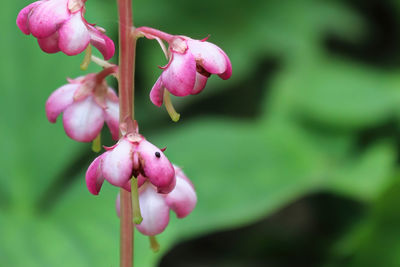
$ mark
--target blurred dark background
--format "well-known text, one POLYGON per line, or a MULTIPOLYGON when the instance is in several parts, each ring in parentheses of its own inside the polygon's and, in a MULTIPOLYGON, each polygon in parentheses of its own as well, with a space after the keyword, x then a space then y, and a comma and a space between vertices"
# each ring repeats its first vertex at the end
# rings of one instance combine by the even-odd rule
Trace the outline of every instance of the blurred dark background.
MULTIPOLYGON (((158 66, 166 63, 155 41, 139 40, 137 51, 136 116, 142 133, 152 142, 161 147, 167 146, 167 156, 176 164, 182 166, 196 187, 199 201, 195 211, 187 219, 179 220, 171 212, 171 221, 165 232, 158 237, 162 249, 157 255, 149 250, 148 239, 136 233, 135 266, 220 266, 283 266, 400 266, 400 178, 399 174, 400 64, 400 2, 393 0, 309 0, 211 1, 191 2, 180 0, 139 0, 134 2, 135 24, 151 26, 175 34, 181 34, 201 39, 210 34, 209 40, 224 49, 233 63, 233 77, 226 82, 214 76, 200 95, 173 99, 177 110, 182 114, 178 124, 171 122, 165 110, 152 105, 148 98, 149 91, 160 73, 158 66)), ((0 145, 3 150, 0 165, 0 266, 118 266, 119 223, 113 208, 117 189, 107 184, 98 197, 91 196, 85 187, 84 172, 95 155, 90 149, 90 144, 78 144, 65 136, 60 119, 55 126, 47 122, 44 112, 44 103, 53 90, 66 83, 65 77, 75 77, 86 74, 78 69, 83 56, 69 57, 61 54, 49 55, 42 53, 33 37, 23 35, 15 25, 16 14, 31 1, 4 2, 0 18, 2 23, 0 76, 3 82, 0 106, 0 145)), ((88 0, 86 19, 106 28, 109 36, 117 40, 117 15, 114 1, 88 0)), ((105 146, 113 144, 105 129, 103 134, 105 146)), ((93 63, 88 71, 100 71, 93 63)), ((116 88, 115 80, 109 82, 116 88)))

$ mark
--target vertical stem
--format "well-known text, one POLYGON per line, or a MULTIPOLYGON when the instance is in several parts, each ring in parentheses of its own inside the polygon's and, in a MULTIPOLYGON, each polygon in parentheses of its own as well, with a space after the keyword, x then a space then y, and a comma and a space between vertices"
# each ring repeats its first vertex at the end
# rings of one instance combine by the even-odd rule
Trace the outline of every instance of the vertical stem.
MULTIPOLYGON (((120 123, 123 123, 134 118, 133 108, 134 98, 134 67, 135 57, 136 39, 131 37, 131 32, 133 25, 132 4, 131 0, 117 0, 119 17, 119 88, 120 110, 120 123)), ((121 188, 121 205, 120 228, 120 267, 133 267, 133 235, 134 231, 133 226, 132 210, 131 193, 121 188)))
POLYGON ((120 207, 120 267, 133 267, 133 231, 134 233, 133 224, 132 212, 131 199, 131 193, 121 188, 120 191, 121 202, 120 207))
POLYGON ((134 71, 136 43, 136 39, 132 37, 133 18, 132 17, 132 5, 131 0, 117 0, 119 13, 119 62, 119 79, 120 77, 119 85, 120 107, 120 122, 126 122, 126 121, 134 118, 133 106, 134 98, 134 71))

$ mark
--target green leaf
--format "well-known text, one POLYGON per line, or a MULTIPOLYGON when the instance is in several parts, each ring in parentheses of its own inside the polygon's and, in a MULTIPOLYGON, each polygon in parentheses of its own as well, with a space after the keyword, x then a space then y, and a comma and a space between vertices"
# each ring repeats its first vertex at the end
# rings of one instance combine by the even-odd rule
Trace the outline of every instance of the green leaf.
POLYGON ((381 194, 378 200, 373 206, 366 219, 349 232, 346 238, 341 241, 336 247, 337 253, 329 266, 342 266, 343 259, 347 259, 345 266, 382 266, 393 267, 398 265, 400 259, 399 254, 400 242, 398 238, 399 232, 398 226, 400 223, 400 218, 399 214, 396 210, 400 199, 400 183, 399 176, 396 175, 395 180, 387 188, 383 194, 381 194))

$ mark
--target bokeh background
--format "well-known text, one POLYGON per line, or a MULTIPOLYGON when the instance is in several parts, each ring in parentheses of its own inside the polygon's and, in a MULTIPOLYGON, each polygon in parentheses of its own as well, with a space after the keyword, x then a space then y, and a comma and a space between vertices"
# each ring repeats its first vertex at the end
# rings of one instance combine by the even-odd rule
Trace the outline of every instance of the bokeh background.
MULTIPOLYGON (((136 115, 142 133, 158 147, 168 146, 166 154, 174 163, 181 166, 196 186, 199 202, 194 212, 185 220, 177 220, 173 213, 167 230, 158 237, 162 249, 157 255, 149 250, 148 240, 139 234, 135 236, 135 266, 196 266, 328 266, 400 266, 400 176, 399 167, 400 129, 400 0, 249 0, 220 0, 184 1, 136 0, 134 4, 135 23, 201 39, 210 34, 210 41, 222 47, 232 60, 234 74, 228 82, 212 76, 204 92, 197 96, 172 99, 182 116, 179 124, 172 123, 164 109, 153 106, 148 99, 149 91, 161 71, 156 67, 166 62, 155 41, 139 40, 137 55, 136 115)), ((14 24, 17 14, 30 0, 2 1, 0 12, 0 70, 1 86, 0 111, 0 266, 118 266, 119 224, 114 208, 117 189, 106 183, 100 195, 95 197, 86 190, 84 172, 95 155, 88 144, 75 143, 65 135, 60 120, 53 126, 45 117, 44 104, 51 92, 65 83, 67 78, 86 74, 78 68, 83 56, 68 57, 62 54, 48 55, 41 52, 34 38, 23 35, 14 24)), ((87 19, 105 28, 113 39, 117 40, 117 14, 114 0, 89 0, 87 4, 87 19)), ((103 131, 105 145, 112 145, 107 131, 103 131)), ((88 71, 99 71, 93 63, 88 71)))

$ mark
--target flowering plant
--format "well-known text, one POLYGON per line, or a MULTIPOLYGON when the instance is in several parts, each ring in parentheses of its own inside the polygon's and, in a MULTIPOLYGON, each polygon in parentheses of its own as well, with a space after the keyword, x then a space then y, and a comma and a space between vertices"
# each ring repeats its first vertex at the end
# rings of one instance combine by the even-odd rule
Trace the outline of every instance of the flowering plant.
POLYGON ((52 93, 46 103, 46 114, 49 121, 55 123, 61 112, 66 135, 79 142, 93 142, 93 150, 98 153, 101 149, 100 133, 105 121, 110 131, 112 138, 119 141, 111 147, 104 147, 105 151, 90 164, 86 173, 86 182, 89 192, 98 195, 105 179, 121 190, 117 200, 117 208, 121 223, 121 266, 132 266, 133 234, 134 224, 141 233, 149 236, 153 249, 159 248, 154 236, 165 231, 169 221, 169 210, 173 210, 180 219, 190 214, 198 201, 192 182, 185 176, 180 168, 173 166, 164 153, 165 149, 158 149, 139 133, 138 124, 134 118, 134 86, 133 79, 136 42, 141 37, 158 40, 168 60, 160 77, 150 91, 150 100, 158 107, 164 102, 172 119, 176 122, 179 117, 173 108, 169 95, 182 96, 198 94, 203 90, 211 74, 217 74, 223 79, 231 78, 232 70, 230 60, 223 50, 217 46, 204 40, 197 40, 181 35, 173 35, 148 27, 133 27, 131 0, 117 0, 119 15, 119 51, 120 61, 117 66, 106 61, 113 57, 115 50, 113 41, 105 35, 105 30, 86 21, 84 17, 86 11, 85 0, 39 0, 22 9, 17 16, 17 25, 24 34, 36 37, 43 52, 54 53, 61 51, 67 55, 76 55, 86 51, 81 67, 84 71, 92 60, 104 69, 96 73, 90 73, 74 79, 68 79, 68 84, 62 86, 52 93), (119 96, 107 85, 106 78, 110 75, 115 76, 119 85, 119 96), (91 46, 96 47, 103 56, 104 60, 91 55, 91 46), (164 41, 170 45, 167 51, 164 41))

